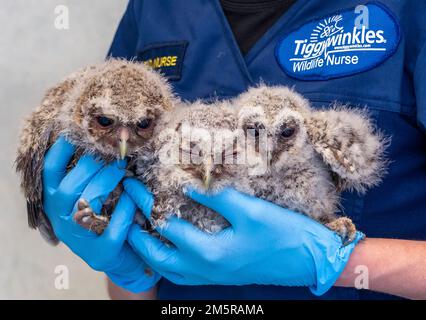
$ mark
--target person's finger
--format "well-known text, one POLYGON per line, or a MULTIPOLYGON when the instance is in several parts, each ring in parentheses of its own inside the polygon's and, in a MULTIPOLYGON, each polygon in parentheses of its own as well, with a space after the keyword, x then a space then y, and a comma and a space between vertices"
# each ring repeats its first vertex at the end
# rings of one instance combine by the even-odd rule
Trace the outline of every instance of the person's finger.
POLYGON ((185 220, 172 216, 161 226, 156 229, 161 235, 173 243, 176 247, 193 252, 197 254, 201 254, 207 250, 209 250, 208 245, 210 241, 210 235, 202 231, 196 227, 192 224, 185 220))
POLYGON ((108 197, 110 193, 114 190, 123 178, 126 172, 122 162, 116 161, 100 169, 93 178, 89 182, 84 190, 81 195, 80 198, 85 200, 89 203, 91 208, 95 213, 99 214, 105 201, 108 197))
POLYGON ((44 161, 44 165, 42 173, 43 179, 43 185, 45 190, 52 189, 56 190, 66 173, 67 167, 75 151, 75 147, 67 141, 64 137, 60 136, 56 142, 52 146, 48 151, 45 157, 44 161))
POLYGON ((177 272, 179 264, 178 252, 176 248, 167 245, 157 238, 156 238, 140 228, 140 226, 133 224, 129 231, 127 239, 135 252, 149 265, 155 270, 162 271, 173 272, 177 272))
POLYGON ((193 189, 189 188, 190 189, 185 190, 185 194, 192 199, 197 202, 215 211, 221 215, 229 221, 233 225, 239 221, 240 221, 245 212, 250 208, 251 204, 249 201, 250 197, 231 188, 226 188, 218 193, 214 194, 202 194, 193 189))
POLYGON ((159 271, 160 275, 168 280, 173 283, 179 285, 194 285, 193 283, 189 283, 189 281, 182 275, 177 273, 164 271, 159 271))
POLYGON ((89 156, 82 156, 76 165, 65 177, 60 184, 57 190, 58 194, 62 196, 63 206, 72 208, 69 210, 63 210, 66 211, 71 211, 84 189, 89 183, 91 180, 102 167, 103 163, 99 161, 96 161, 93 157, 89 156))
POLYGON ((126 191, 130 196, 136 204, 142 211, 145 216, 150 219, 152 208, 154 203, 154 199, 152 195, 144 185, 143 183, 136 179, 132 178, 128 178, 123 181, 124 187, 126 191))
POLYGON ((126 192, 123 192, 115 209, 111 217, 110 223, 101 236, 101 238, 105 238, 117 243, 123 243, 126 239, 136 211, 136 205, 126 192))

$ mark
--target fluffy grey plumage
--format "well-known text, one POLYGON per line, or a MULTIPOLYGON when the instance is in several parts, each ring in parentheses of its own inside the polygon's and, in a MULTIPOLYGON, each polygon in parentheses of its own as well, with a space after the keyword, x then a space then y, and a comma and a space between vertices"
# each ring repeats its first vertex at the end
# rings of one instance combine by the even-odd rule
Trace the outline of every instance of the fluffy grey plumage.
POLYGON ((160 225, 167 215, 174 212, 206 231, 215 232, 229 225, 224 219, 209 209, 199 206, 184 196, 182 189, 191 185, 202 192, 213 193, 229 186, 309 216, 338 232, 346 242, 351 242, 355 234, 355 227, 350 219, 335 215, 339 208, 339 193, 345 189, 354 189, 361 192, 378 183, 384 170, 383 151, 385 143, 380 134, 375 133, 372 124, 362 112, 341 107, 325 110, 312 110, 307 100, 288 88, 259 86, 251 89, 234 100, 205 105, 199 102, 192 105, 176 108, 168 126, 170 130, 153 140, 155 152, 141 158, 138 172, 153 192, 156 200, 153 212, 153 222, 160 225), (220 149, 222 139, 216 139, 218 135, 227 137, 226 148, 220 149), (161 161, 161 155, 165 150, 172 162, 161 161), (222 159, 222 164, 215 164, 215 159, 222 159), (196 155, 196 163, 190 160, 192 155, 196 155), (184 130, 190 130, 190 134, 185 134, 184 130), (155 156, 148 161, 148 156, 155 156), (188 163, 182 164, 183 158, 188 163))
MULTIPOLYGON (((350 219, 343 217, 339 218, 336 214, 339 208, 339 196, 341 191, 349 189, 364 193, 367 188, 378 185, 386 167, 383 155, 386 142, 380 133, 375 132, 373 125, 363 111, 338 106, 325 110, 315 110, 310 107, 308 101, 293 91, 285 87, 272 87, 260 86, 242 94, 234 103, 239 107, 239 122, 241 128, 264 128, 267 147, 267 171, 259 176, 251 176, 251 184, 255 195, 279 205, 307 215, 326 225, 340 234, 345 241, 351 242, 355 235, 355 227, 350 219)), ((259 164, 255 164, 251 171, 255 172, 259 164)), ((262 170, 266 166, 262 162, 262 170)))
POLYGON ((153 194, 155 199, 152 215, 152 224, 161 225, 165 218, 171 213, 175 213, 179 216, 191 222, 203 230, 210 232, 218 231, 228 224, 226 220, 209 209, 197 204, 183 194, 183 188, 190 187, 206 192, 216 192, 227 186, 234 186, 241 190, 248 185, 248 179, 245 184, 235 185, 248 176, 241 174, 241 166, 232 163, 228 164, 223 160, 227 159, 231 163, 234 156, 233 140, 234 142, 238 123, 235 110, 226 102, 207 105, 199 102, 191 104, 181 104, 174 109, 167 124, 168 129, 152 140, 154 152, 146 153, 140 157, 137 167, 137 172, 139 179, 146 183, 153 194), (222 145, 227 147, 221 149, 222 145))
MULTIPOLYGON (((57 243, 57 239, 43 210, 42 199, 43 194, 41 176, 45 153, 59 135, 63 135, 78 148, 73 163, 83 154, 92 154, 108 162, 126 155, 134 155, 146 146, 148 141, 160 129, 155 125, 159 118, 174 106, 174 98, 168 85, 162 77, 144 65, 118 60, 110 60, 99 65, 87 67, 71 75, 59 84, 48 91, 37 110, 28 118, 22 131, 16 162, 16 168, 21 177, 21 183, 28 205, 28 219, 30 227, 39 229, 44 237, 51 243, 57 243)), ((75 217, 84 226, 101 232, 108 220, 95 218, 84 201, 78 205, 81 210, 75 217)))
MULTIPOLYGON (((340 192, 347 189, 363 192, 380 182, 385 166, 383 155, 386 142, 374 129, 368 117, 361 111, 338 107, 327 110, 313 110, 305 98, 285 87, 268 87, 263 85, 249 90, 232 101, 215 102, 208 105, 201 102, 186 104, 175 99, 166 81, 158 74, 141 64, 112 60, 103 64, 86 68, 74 73, 47 93, 40 106, 29 118, 22 132, 16 164, 28 204, 29 226, 39 229, 44 237, 54 244, 57 240, 43 211, 41 172, 46 151, 59 135, 65 135, 78 149, 70 169, 82 154, 93 154, 107 161, 130 154, 132 160, 128 168, 151 189, 155 199, 151 223, 159 226, 169 214, 175 213, 207 232, 216 232, 229 225, 221 216, 187 198, 182 192, 185 187, 194 187, 204 193, 215 193, 228 186, 309 216, 338 232, 345 241, 351 241, 355 234, 355 227, 349 218, 337 216, 340 192)), ((94 215, 86 201, 80 201, 75 219, 83 226, 101 233, 108 223, 109 215, 121 191, 120 185, 104 207, 103 218, 94 215)))

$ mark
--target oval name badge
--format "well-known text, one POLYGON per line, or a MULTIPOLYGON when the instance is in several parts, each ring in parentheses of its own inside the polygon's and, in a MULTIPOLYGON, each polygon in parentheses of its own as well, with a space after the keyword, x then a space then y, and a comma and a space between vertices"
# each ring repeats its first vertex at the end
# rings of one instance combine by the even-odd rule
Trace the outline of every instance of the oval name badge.
POLYGON ((400 41, 400 27, 394 15, 382 4, 376 2, 372 2, 362 6, 330 15, 324 18, 316 20, 306 24, 287 35, 279 42, 276 48, 276 57, 281 68, 290 76, 300 80, 325 80, 352 75, 375 68, 395 53, 400 41))

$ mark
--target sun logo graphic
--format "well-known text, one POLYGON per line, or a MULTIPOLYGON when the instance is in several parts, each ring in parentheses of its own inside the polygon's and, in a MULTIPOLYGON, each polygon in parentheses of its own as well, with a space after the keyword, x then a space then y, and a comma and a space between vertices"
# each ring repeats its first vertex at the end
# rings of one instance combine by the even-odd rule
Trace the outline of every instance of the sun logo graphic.
POLYGON ((318 37, 319 38, 321 39, 326 38, 343 31, 344 30, 343 26, 339 26, 338 23, 344 18, 340 15, 335 15, 335 16, 325 19, 317 25, 317 26, 311 34, 310 39, 310 41, 314 43, 319 41, 318 37))

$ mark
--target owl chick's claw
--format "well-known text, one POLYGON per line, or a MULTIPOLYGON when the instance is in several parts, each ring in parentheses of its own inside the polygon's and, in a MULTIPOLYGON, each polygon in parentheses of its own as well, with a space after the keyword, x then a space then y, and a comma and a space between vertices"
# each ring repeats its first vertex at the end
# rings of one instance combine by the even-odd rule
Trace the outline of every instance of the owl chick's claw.
POLYGON ((77 207, 78 211, 85 210, 83 209, 90 208, 90 204, 84 199, 79 199, 78 204, 77 202, 77 207))
POLYGON ((87 201, 83 199, 79 199, 77 206, 78 211, 74 215, 73 219, 77 223, 84 228, 94 232, 99 235, 103 233, 109 223, 109 219, 107 217, 95 214, 87 201))
POLYGON ((327 227, 332 230, 336 232, 341 238, 344 246, 348 245, 349 244, 355 239, 356 235, 356 228, 354 224, 350 218, 345 217, 341 217, 331 222, 326 224, 327 227))

